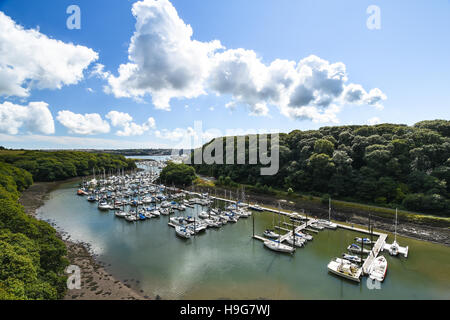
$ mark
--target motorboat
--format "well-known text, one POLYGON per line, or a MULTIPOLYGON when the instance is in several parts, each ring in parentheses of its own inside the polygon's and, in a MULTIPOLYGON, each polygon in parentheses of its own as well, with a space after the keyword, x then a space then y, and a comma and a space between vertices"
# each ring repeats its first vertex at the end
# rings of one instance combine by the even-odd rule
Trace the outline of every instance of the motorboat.
POLYGON ((373 262, 371 266, 369 268, 369 278, 376 281, 383 282, 385 278, 387 270, 387 266, 388 266, 386 258, 383 256, 378 256, 373 262))
POLYGON ((105 201, 101 201, 98 206, 98 209, 104 211, 113 209, 113 208, 109 203, 105 201))
POLYGON ((271 239, 279 238, 280 236, 279 234, 273 231, 273 230, 268 229, 264 231, 263 235, 268 238, 273 238, 271 239))
POLYGON ((294 245, 297 247, 303 247, 306 241, 305 239, 295 236, 295 240, 291 234, 286 240, 286 242, 290 244, 291 246, 294 245))
POLYGON ((187 239, 191 238, 191 237, 194 233, 190 230, 184 226, 177 226, 175 227, 176 235, 177 235, 183 238, 187 239))
POLYGON ((360 268, 355 264, 345 259, 337 258, 333 259, 335 260, 330 261, 330 262, 327 267, 328 271, 332 273, 345 278, 353 281, 360 282, 360 278, 362 273, 362 268, 360 268))
POLYGON ((358 243, 364 243, 364 245, 371 245, 373 244, 371 240, 368 238, 364 238, 356 237, 355 240, 358 243))
POLYGON ((370 253, 370 250, 364 249, 358 245, 356 244, 352 244, 347 247, 347 249, 348 251, 356 253, 362 253, 366 254, 370 253))
POLYGON ((343 255, 342 255, 344 259, 354 263, 361 263, 361 258, 355 255, 352 255, 344 253, 343 255))
POLYGON ((264 246, 274 251, 286 253, 291 253, 295 252, 295 248, 292 247, 281 243, 277 240, 267 240, 265 241, 264 242, 264 246))
POLYGON ((127 212, 123 211, 115 211, 115 213, 114 213, 116 217, 123 218, 125 218, 128 214, 127 212))
POLYGON ((337 224, 327 220, 318 220, 318 224, 325 227, 326 228, 335 230, 336 228, 337 230, 337 224))

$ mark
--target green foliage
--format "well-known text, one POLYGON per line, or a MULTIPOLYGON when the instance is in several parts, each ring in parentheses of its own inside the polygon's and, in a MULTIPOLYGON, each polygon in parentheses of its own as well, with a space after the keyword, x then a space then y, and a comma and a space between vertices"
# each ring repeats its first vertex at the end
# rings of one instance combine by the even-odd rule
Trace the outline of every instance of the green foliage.
MULTIPOLYGON (((136 168, 135 162, 120 155, 67 151, 48 152, 40 151, 26 151, 19 153, 12 151, 3 151, 0 155, 0 160, 13 165, 15 167, 23 169, 31 173, 34 181, 53 181, 66 179, 79 176, 85 176, 91 174, 94 168, 97 172, 108 172, 112 171, 115 172, 120 169, 129 170, 136 168)), ((19 187, 19 191, 24 190, 19 187)))
MULTIPOLYGON (((357 201, 389 207, 395 207, 442 216, 450 216, 450 121, 443 120, 421 121, 413 126, 386 124, 371 126, 355 126, 325 127, 318 130, 303 131, 295 130, 288 134, 280 134, 280 170, 275 176, 260 176, 260 169, 264 165, 231 165, 193 165, 198 173, 219 178, 219 183, 225 185, 228 176, 234 183, 254 185, 253 190, 268 194, 270 187, 279 190, 291 189, 298 193, 327 194, 335 198, 351 201, 357 201)), ((248 135, 246 141, 245 158, 248 164, 249 151, 257 147, 250 144, 248 135)))
POLYGON ((161 172, 159 180, 164 183, 168 185, 173 184, 177 186, 190 186, 196 178, 196 176, 194 168, 185 164, 180 164, 169 162, 166 167, 165 166, 161 172))

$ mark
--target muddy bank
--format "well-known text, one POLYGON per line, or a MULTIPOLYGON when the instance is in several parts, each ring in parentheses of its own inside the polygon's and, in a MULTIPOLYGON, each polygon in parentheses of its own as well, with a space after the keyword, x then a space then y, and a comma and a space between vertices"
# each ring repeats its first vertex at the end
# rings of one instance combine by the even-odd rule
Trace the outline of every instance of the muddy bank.
MULTIPOLYGON (((404 221, 399 217, 397 232, 399 235, 419 240, 443 244, 450 246, 450 229, 445 227, 428 226, 423 224, 416 224, 404 221)), ((393 233, 394 231, 394 219, 389 219, 379 216, 374 212, 358 210, 353 208, 348 208, 344 209, 338 208, 332 208, 332 219, 341 222, 352 223, 367 226, 369 225, 369 212, 371 216, 371 224, 377 229, 393 233)), ((295 203, 286 201, 282 203, 283 209, 299 212, 303 211, 314 217, 328 219, 328 205, 324 205, 320 203, 315 203, 308 201, 303 201, 295 203)), ((275 197, 268 195, 246 194, 246 201, 249 200, 250 202, 273 207, 277 207, 280 200, 275 197)), ((219 197, 224 195, 225 189, 215 187, 215 191, 219 197)), ((198 192, 208 192, 208 188, 202 188, 198 186, 194 189, 198 192)), ((232 191, 234 195, 237 192, 232 191)))
MULTIPOLYGON (((81 289, 76 289, 68 290, 64 299, 67 300, 139 300, 148 299, 150 298, 132 289, 133 279, 124 283, 116 279, 106 270, 106 266, 96 260, 94 255, 91 253, 89 245, 85 243, 80 243, 71 241, 70 236, 59 230, 51 221, 50 223, 57 231, 60 238, 65 242, 67 249, 67 256, 71 265, 75 265, 80 268, 81 276, 81 289)), ((26 213, 33 216, 36 216, 36 210, 43 205, 48 198, 50 192, 55 189, 63 183, 78 180, 72 179, 61 182, 35 183, 30 188, 23 192, 19 201, 25 208, 26 213)))

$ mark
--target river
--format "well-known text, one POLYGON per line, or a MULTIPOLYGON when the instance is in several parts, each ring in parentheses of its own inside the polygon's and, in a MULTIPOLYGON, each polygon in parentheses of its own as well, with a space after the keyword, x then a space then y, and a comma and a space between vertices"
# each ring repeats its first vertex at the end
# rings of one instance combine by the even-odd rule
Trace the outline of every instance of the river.
MULTIPOLYGON (((252 218, 241 219, 235 224, 228 224, 220 229, 210 229, 194 238, 186 240, 176 237, 174 229, 168 226, 168 217, 164 216, 136 223, 131 223, 115 217, 113 213, 104 213, 98 210, 97 206, 76 195, 77 182, 69 182, 62 185, 51 193, 48 200, 37 212, 38 218, 55 223, 59 229, 69 234, 73 240, 89 243, 100 261, 109 265, 108 270, 114 277, 123 281, 134 279, 138 290, 149 296, 158 295, 164 299, 379 299, 450 299, 450 248, 442 245, 399 237, 398 241, 403 246, 409 245, 409 255, 407 259, 385 255, 388 261, 387 276, 380 289, 368 288, 365 277, 359 284, 329 274, 326 267, 331 258, 340 256, 359 233, 339 229, 321 231, 303 248, 298 249, 294 255, 280 254, 264 248, 263 243, 252 239, 252 218)), ((273 226, 273 214, 254 212, 256 233, 261 234, 267 228, 273 226)), ((185 215, 194 214, 202 209, 198 207, 186 211, 185 215)), ((389 235, 388 242, 392 242, 393 236, 389 235)))

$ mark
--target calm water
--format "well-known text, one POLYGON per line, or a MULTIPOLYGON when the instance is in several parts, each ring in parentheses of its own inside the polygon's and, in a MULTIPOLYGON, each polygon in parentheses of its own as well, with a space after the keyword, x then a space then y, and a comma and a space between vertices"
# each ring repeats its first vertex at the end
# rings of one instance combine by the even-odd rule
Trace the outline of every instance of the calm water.
MULTIPOLYGON (((393 258, 385 254, 388 260, 388 274, 380 290, 368 290, 364 277, 360 285, 329 274, 326 267, 331 258, 340 256, 358 233, 341 230, 326 230, 314 235, 314 240, 291 256, 270 251, 264 247, 262 242, 252 239, 252 218, 239 220, 237 224, 229 224, 217 230, 211 229, 193 239, 185 240, 176 237, 174 229, 167 225, 168 220, 166 216, 133 224, 115 217, 113 213, 103 213, 85 199, 75 195, 77 184, 68 183, 53 192, 38 214, 42 219, 54 221, 59 228, 69 233, 72 239, 90 243, 101 261, 111 265, 108 269, 118 280, 134 279, 139 281, 137 289, 142 290, 149 296, 159 295, 164 299, 215 299, 219 298, 250 299, 262 298, 277 299, 450 299, 450 248, 444 246, 398 237, 399 244, 410 246, 409 258, 393 258)), ((272 226, 273 216, 269 213, 255 213, 255 229, 260 235, 265 228, 272 226)), ((188 209, 185 214, 196 212, 200 208, 188 209)), ((388 242, 393 241, 390 235, 388 242)))

